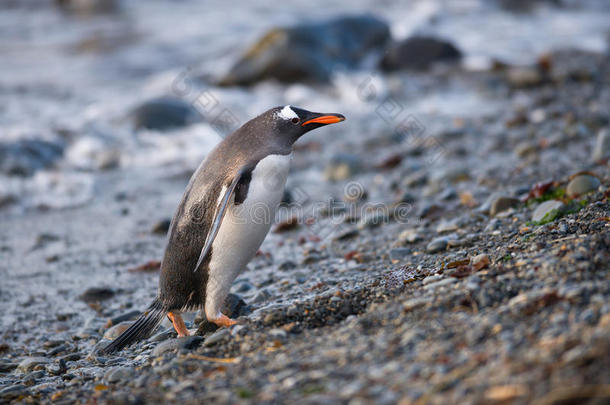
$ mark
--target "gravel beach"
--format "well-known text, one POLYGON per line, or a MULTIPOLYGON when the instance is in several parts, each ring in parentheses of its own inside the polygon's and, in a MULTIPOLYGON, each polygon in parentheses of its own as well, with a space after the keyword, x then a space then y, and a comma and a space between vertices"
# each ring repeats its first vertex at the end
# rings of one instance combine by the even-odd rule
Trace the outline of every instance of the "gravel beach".
MULTIPOLYGON (((133 164, 115 143, 90 156, 103 166, 72 172, 93 174, 94 182, 79 177, 67 192, 77 202, 58 207, 28 193, 0 193, 0 403, 149 403, 474 404, 605 404, 610 402, 610 63, 608 53, 566 49, 541 54, 529 65, 499 64, 476 72, 451 65, 419 72, 390 72, 360 77, 349 91, 318 84, 310 87, 321 94, 322 110, 336 97, 342 103, 365 94, 362 109, 345 107, 346 122, 304 138, 297 143, 286 195, 275 225, 246 271, 236 279, 226 306, 239 325, 218 329, 194 313, 185 318, 194 335, 179 339, 166 320, 152 337, 111 356, 100 356, 97 350, 123 331, 155 297, 168 223, 200 155, 188 156, 178 164, 133 164), (443 114, 443 104, 460 104, 459 114, 443 114), (90 190, 90 196, 80 201, 82 189, 90 190), (432 103, 438 110, 426 110, 420 105, 432 103)), ((140 151, 162 147, 162 137, 145 128, 140 151)), ((191 125, 191 112, 172 104, 172 125, 191 125)), ((43 169, 18 162, 9 167, 26 167, 20 177, 43 169)), ((61 147, 73 151, 74 134, 61 147)), ((55 160, 52 147, 41 162, 55 160)))

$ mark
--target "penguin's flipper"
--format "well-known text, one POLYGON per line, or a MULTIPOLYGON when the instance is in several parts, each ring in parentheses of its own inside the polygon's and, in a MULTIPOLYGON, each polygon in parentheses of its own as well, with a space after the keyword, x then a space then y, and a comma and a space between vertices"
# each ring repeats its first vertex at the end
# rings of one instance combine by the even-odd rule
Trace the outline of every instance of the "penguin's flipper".
POLYGON ((199 268, 204 259, 209 252, 222 222, 231 197, 233 195, 240 180, 243 175, 248 172, 247 169, 241 169, 235 176, 228 187, 227 186, 223 187, 224 194, 221 195, 218 200, 218 204, 215 210, 214 217, 210 230, 207 235, 205 242, 194 270, 195 273, 199 268))

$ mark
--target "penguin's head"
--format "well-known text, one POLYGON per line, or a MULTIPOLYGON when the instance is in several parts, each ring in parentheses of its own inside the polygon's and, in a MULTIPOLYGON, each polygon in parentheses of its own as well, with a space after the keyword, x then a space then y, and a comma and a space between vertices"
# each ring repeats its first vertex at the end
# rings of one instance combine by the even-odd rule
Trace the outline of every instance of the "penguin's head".
POLYGON ((269 114, 274 125, 274 132, 279 141, 284 142, 288 142, 290 146, 304 134, 312 130, 326 125, 340 122, 346 120, 342 114, 332 113, 318 113, 309 111, 288 105, 285 106, 276 107, 266 112, 269 114))

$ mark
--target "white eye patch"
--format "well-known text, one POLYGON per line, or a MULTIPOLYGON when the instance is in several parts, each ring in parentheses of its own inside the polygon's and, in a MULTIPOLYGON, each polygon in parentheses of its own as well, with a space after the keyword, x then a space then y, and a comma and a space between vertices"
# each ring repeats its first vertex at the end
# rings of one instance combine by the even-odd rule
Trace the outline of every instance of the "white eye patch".
POLYGON ((297 114, 290 108, 290 105, 286 105, 279 111, 278 116, 279 117, 283 119, 290 120, 294 118, 299 118, 297 114))

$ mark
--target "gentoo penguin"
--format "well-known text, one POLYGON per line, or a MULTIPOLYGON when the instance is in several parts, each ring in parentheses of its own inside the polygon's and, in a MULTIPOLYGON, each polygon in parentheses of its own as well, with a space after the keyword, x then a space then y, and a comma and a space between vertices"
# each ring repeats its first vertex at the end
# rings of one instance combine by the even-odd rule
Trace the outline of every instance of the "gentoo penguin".
POLYGON ((147 336, 158 326, 164 316, 168 316, 179 336, 189 335, 180 313, 203 309, 208 320, 219 326, 231 326, 237 322, 220 312, 233 281, 255 254, 268 232, 283 194, 294 142, 307 132, 325 125, 344 121, 344 115, 316 113, 287 105, 273 108, 246 123, 219 143, 199 166, 190 180, 170 225, 167 244, 162 262, 157 298, 132 326, 103 349, 103 353, 111 353, 147 336))

